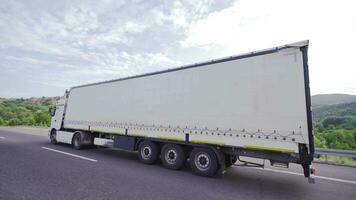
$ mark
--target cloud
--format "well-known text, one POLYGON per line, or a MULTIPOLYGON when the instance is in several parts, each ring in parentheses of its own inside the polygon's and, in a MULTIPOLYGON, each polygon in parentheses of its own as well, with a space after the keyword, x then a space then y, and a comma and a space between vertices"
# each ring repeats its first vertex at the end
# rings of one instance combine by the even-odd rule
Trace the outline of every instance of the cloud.
POLYGON ((1 72, 0 77, 0 96, 16 96, 25 94, 37 96, 61 94, 66 88, 80 84, 149 72, 169 67, 178 63, 162 52, 153 51, 147 48, 141 52, 139 47, 140 43, 145 43, 145 46, 155 46, 149 39, 137 39, 147 31, 163 25, 163 23, 174 23, 164 11, 156 8, 152 5, 143 3, 137 5, 123 2, 115 1, 97 4, 96 3, 68 2, 54 6, 50 4, 33 5, 26 1, 10 1, 0 5, 0 57, 2 61, 0 68, 1 72), (11 81, 13 86, 12 91, 7 91, 5 81, 11 81), (28 88, 23 88, 22 84, 28 85, 28 88), (14 77, 9 79, 4 77, 14 77), (50 89, 55 89, 54 93, 50 89), (24 92, 20 90, 29 90, 24 92))
POLYGON ((185 32, 186 38, 179 43, 184 48, 190 48, 197 47, 211 54, 213 48, 220 47, 216 55, 222 56, 226 56, 238 53, 248 52, 302 40, 310 39, 309 62, 310 66, 311 86, 312 93, 321 93, 340 92, 356 94, 356 91, 348 88, 355 88, 350 86, 356 86, 356 80, 354 74, 356 74, 356 63, 352 55, 353 49, 356 44, 356 25, 355 27, 356 16, 354 9, 356 5, 355 1, 310 1, 306 0, 296 1, 275 0, 269 1, 245 0, 241 0, 235 2, 232 6, 222 10, 210 13, 206 18, 198 20, 190 24, 189 28, 185 32))
POLYGON ((64 90, 76 85, 141 74, 231 55, 275 46, 304 39, 310 39, 310 63, 312 93, 342 92, 355 94, 356 83, 352 75, 356 73, 355 62, 352 58, 355 44, 356 20, 353 10, 355 6, 352 1, 343 1, 337 4, 332 1, 280 1, 234 0, 166 1, 127 1, 107 0, 99 2, 72 0, 35 2, 19 0, 3 2, 0 6, 0 83, 0 96, 37 96, 62 95, 64 90), (7 87, 10 81, 11 87, 7 87))

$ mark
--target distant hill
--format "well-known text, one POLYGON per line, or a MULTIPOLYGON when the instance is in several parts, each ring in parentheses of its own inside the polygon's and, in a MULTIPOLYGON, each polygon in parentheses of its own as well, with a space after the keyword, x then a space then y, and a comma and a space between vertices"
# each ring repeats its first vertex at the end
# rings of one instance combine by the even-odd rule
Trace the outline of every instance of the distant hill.
POLYGON ((340 94, 322 94, 320 95, 315 95, 311 97, 313 110, 313 118, 315 122, 320 122, 329 117, 336 117, 355 116, 356 118, 356 95, 340 94))
POLYGON ((313 115, 314 137, 314 142, 316 147, 322 148, 337 149, 352 150, 356 150, 356 96, 351 95, 337 94, 333 94, 329 95, 318 95, 314 96, 314 102, 311 104, 314 104, 312 111, 313 115))
POLYGON ((317 108, 319 107, 332 105, 341 104, 345 104, 349 103, 356 102, 356 95, 340 94, 321 94, 319 95, 313 95, 311 98, 313 108, 317 108))
POLYGON ((0 97, 0 103, 5 102, 12 102, 24 104, 33 105, 40 105, 48 103, 54 104, 59 98, 60 97, 40 97, 22 98, 4 98, 0 97))
POLYGON ((356 102, 352 102, 352 103, 339 104, 323 106, 319 107, 313 108, 313 117, 314 121, 319 122, 329 117, 339 117, 352 116, 356 117, 356 102))

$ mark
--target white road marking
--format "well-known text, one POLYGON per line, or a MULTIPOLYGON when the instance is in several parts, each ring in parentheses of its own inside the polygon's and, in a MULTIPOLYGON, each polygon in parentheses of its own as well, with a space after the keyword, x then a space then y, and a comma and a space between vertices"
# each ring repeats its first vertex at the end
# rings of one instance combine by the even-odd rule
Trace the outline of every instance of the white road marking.
POLYGON ((41 147, 41 148, 51 151, 67 155, 82 159, 94 162, 97 162, 97 160, 81 156, 65 152, 49 148, 45 147, 41 147))
POLYGON ((1 136, 0 135, 0 139, 5 139, 5 137, 1 136))
MULTIPOLYGON (((332 181, 345 183, 356 184, 356 181, 347 180, 343 179, 334 178, 321 176, 311 176, 317 179, 329 180, 332 181)), ((293 175, 304 176, 302 173, 293 172, 289 171, 284 171, 278 170, 267 168, 253 168, 255 169, 269 171, 280 173, 289 174, 293 175)))

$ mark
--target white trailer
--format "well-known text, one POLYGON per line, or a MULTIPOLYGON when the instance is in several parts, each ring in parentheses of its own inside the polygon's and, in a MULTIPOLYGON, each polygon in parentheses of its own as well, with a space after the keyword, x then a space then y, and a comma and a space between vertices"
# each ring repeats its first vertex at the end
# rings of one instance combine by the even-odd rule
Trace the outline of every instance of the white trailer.
POLYGON ((309 177, 314 151, 309 84, 307 57, 308 40, 274 48, 182 67, 146 74, 102 82, 72 87, 57 103, 52 112, 51 130, 49 134, 52 143, 62 142, 71 144, 78 149, 85 145, 94 145, 138 151, 139 160, 150 165, 160 158, 164 166, 171 169, 180 169, 188 158, 193 171, 200 175, 213 176, 219 169, 222 171, 233 164, 241 156, 245 156, 270 160, 272 165, 288 166, 288 163, 297 163, 303 166, 305 176, 309 177))

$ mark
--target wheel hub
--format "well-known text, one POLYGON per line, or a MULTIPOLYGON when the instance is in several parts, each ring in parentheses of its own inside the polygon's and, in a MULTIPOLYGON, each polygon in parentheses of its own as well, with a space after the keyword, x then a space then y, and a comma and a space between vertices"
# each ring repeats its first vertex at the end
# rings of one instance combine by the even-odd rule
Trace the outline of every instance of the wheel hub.
POLYGON ((165 156, 166 161, 170 164, 174 164, 176 162, 177 158, 177 152, 175 150, 171 149, 169 150, 168 150, 165 156))
POLYGON ((200 157, 199 159, 199 163, 202 165, 206 165, 207 161, 205 157, 200 157))
POLYGON ((196 156, 195 163, 197 168, 202 171, 206 171, 209 168, 210 164, 210 160, 208 156, 206 154, 202 153, 196 156))
POLYGON ((150 147, 148 146, 146 146, 142 149, 141 154, 144 159, 146 159, 150 158, 150 157, 152 153, 152 151, 150 147))

